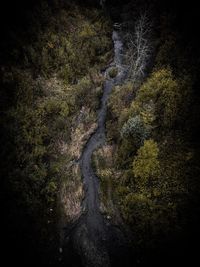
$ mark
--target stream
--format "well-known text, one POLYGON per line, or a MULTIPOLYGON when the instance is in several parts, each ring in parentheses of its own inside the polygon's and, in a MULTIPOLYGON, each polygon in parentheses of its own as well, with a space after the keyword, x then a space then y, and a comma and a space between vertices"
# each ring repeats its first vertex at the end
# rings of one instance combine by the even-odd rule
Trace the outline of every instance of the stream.
POLYGON ((99 181, 97 176, 96 176, 92 167, 92 154, 96 149, 105 144, 106 139, 105 132, 105 123, 107 112, 107 101, 114 85, 119 84, 125 80, 127 71, 125 67, 123 67, 123 42, 118 31, 114 30, 112 34, 112 38, 114 46, 114 59, 110 66, 105 70, 104 74, 106 78, 103 87, 103 95, 101 99, 101 104, 98 113, 98 126, 96 130, 89 139, 83 151, 80 161, 80 167, 84 185, 85 197, 82 206, 83 213, 78 223, 74 227, 71 239, 71 245, 76 252, 76 255, 81 258, 81 266, 94 267, 101 267, 116 266, 117 259, 122 252, 125 243, 125 239, 122 232, 116 227, 112 226, 110 221, 106 219, 100 211, 99 186, 99 181), (118 69, 118 75, 114 78, 109 78, 109 70, 114 67, 118 69))
POLYGON ((107 102, 110 94, 112 90, 113 86, 118 84, 122 81, 125 76, 125 70, 122 66, 123 48, 123 44, 121 39, 117 31, 113 31, 112 37, 114 45, 114 50, 115 54, 114 61, 107 69, 104 74, 106 76, 106 80, 103 87, 103 95, 101 99, 101 106, 98 112, 98 126, 95 132, 90 138, 87 143, 84 149, 81 157, 80 164, 85 190, 85 199, 83 205, 83 209, 87 211, 89 217, 99 213, 99 193, 98 195, 99 184, 98 179, 94 173, 91 162, 92 154, 96 149, 104 144, 106 140, 105 133, 105 123, 107 111, 107 102), (109 70, 114 67, 117 67, 118 71, 118 75, 113 79, 109 78, 109 70))

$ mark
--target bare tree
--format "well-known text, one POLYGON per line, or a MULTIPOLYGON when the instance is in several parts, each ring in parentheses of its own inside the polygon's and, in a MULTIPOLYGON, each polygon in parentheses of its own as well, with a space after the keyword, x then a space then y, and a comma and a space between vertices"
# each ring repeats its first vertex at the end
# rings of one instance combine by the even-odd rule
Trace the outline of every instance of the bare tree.
POLYGON ((133 82, 137 82, 140 83, 144 77, 146 68, 149 62, 150 57, 152 53, 152 49, 151 34, 152 25, 147 14, 147 12, 144 12, 144 13, 140 15, 138 20, 136 21, 135 26, 134 32, 128 32, 126 38, 127 38, 127 42, 128 50, 126 56, 126 61, 128 65, 129 71, 129 77, 133 82))

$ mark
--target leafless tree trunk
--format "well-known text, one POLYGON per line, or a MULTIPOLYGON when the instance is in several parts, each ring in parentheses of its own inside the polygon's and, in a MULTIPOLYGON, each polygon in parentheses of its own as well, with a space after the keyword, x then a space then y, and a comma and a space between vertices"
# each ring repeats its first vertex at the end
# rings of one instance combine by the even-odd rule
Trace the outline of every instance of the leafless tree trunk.
POLYGON ((127 41, 128 49, 126 57, 129 70, 129 78, 134 82, 140 83, 144 77, 145 75, 145 71, 152 53, 151 32, 152 26, 150 21, 146 12, 144 12, 135 23, 135 28, 133 33, 127 33, 127 41))

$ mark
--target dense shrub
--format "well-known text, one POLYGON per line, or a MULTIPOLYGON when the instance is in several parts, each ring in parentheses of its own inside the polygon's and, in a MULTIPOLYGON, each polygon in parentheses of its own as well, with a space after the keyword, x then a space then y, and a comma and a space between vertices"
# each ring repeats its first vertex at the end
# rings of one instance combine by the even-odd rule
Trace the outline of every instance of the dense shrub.
POLYGON ((140 117, 140 116, 137 115, 137 116, 130 118, 123 126, 120 133, 121 133, 121 137, 124 138, 131 137, 137 146, 140 146, 143 142, 148 137, 150 133, 150 129, 147 128, 144 124, 140 117))
POLYGON ((135 177, 139 179, 140 179, 140 183, 148 183, 150 178, 154 178, 158 177, 160 166, 158 158, 159 149, 157 143, 150 139, 151 140, 148 140, 144 141, 144 145, 138 150, 137 155, 134 160, 133 163, 133 172, 135 177))
POLYGON ((188 88, 185 85, 183 80, 175 79, 170 69, 160 69, 159 71, 153 72, 151 76, 141 87, 138 92, 135 100, 132 105, 132 110, 133 114, 140 114, 140 115, 145 123, 150 124, 156 121, 156 123, 161 125, 164 127, 172 127, 179 115, 179 113, 183 108, 182 104, 184 100, 184 97, 186 97, 188 88))
POLYGON ((112 67, 109 71, 109 74, 110 78, 115 78, 117 76, 118 70, 118 69, 113 67, 113 69, 112 67))

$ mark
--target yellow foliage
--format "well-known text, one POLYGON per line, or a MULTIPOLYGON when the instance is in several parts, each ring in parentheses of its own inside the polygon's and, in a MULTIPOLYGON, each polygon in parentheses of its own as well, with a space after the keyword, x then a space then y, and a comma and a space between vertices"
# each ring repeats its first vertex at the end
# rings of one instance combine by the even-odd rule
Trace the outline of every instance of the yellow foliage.
POLYGON ((158 117, 164 126, 171 126, 176 119, 179 111, 181 107, 181 103, 183 99, 183 84, 179 80, 174 78, 170 69, 168 68, 166 69, 161 69, 153 72, 149 79, 142 85, 138 92, 135 100, 131 106, 131 113, 135 114, 139 114, 143 120, 147 124, 152 124, 158 117))
POLYGON ((85 38, 91 37, 95 35, 96 35, 96 33, 93 28, 92 25, 91 25, 87 23, 85 24, 84 24, 79 34, 80 37, 85 38))
POLYGON ((149 140, 144 141, 144 145, 138 150, 137 155, 134 160, 133 163, 133 171, 134 175, 136 178, 140 178, 140 183, 144 183, 148 182, 149 178, 154 178, 158 176, 160 168, 160 165, 158 159, 159 149, 157 143, 151 139, 149 140))

